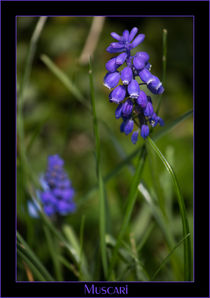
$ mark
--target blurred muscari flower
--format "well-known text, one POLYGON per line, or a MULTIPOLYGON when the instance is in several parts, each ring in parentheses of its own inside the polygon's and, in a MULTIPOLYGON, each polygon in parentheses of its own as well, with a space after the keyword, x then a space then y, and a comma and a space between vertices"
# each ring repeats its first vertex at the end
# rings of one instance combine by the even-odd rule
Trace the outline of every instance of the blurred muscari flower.
POLYGON ((57 154, 48 157, 48 164, 46 172, 42 177, 41 175, 40 182, 42 186, 43 191, 39 193, 40 198, 43 205, 44 212, 49 216, 52 216, 56 214, 62 215, 66 215, 75 211, 76 207, 74 200, 73 200, 75 192, 67 175, 63 168, 64 162, 57 154))
POLYGON ((121 132, 123 132, 127 135, 133 131, 134 123, 138 126, 137 130, 132 133, 131 140, 134 145, 137 142, 139 133, 144 139, 149 135, 149 125, 154 127, 159 123, 160 126, 164 125, 164 121, 160 117, 155 114, 152 103, 151 97, 146 95, 144 91, 140 89, 140 85, 145 85, 154 94, 161 94, 165 91, 159 79, 150 72, 151 68, 151 64, 149 62, 149 55, 145 52, 138 52, 133 56, 131 56, 131 50, 138 46, 145 38, 145 34, 138 34, 136 37, 138 30, 135 26, 130 32, 128 30, 124 30, 122 37, 113 31, 110 35, 118 42, 112 42, 106 50, 110 53, 120 53, 118 56, 111 58, 106 64, 107 73, 104 78, 104 85, 110 89, 114 89, 109 94, 109 101, 118 104, 115 113, 115 117, 118 119, 122 117, 123 121, 120 127, 121 132), (143 83, 139 84, 135 77, 140 78, 143 83), (125 65, 121 71, 117 69, 125 63, 125 65), (120 79, 122 83, 119 85, 120 79))

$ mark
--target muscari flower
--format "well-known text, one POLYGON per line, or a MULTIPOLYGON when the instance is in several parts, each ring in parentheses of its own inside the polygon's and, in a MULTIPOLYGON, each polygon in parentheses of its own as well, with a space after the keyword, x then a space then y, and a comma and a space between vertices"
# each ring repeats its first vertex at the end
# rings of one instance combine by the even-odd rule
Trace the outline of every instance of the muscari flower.
POLYGON ((40 182, 44 190, 39 194, 41 201, 43 205, 44 212, 49 216, 56 214, 62 215, 66 215, 75 211, 76 207, 75 203, 73 199, 75 193, 67 174, 63 168, 64 162, 57 154, 48 157, 48 164, 46 172, 40 179, 40 182))
POLYGON ((140 89, 140 85, 146 85, 150 92, 157 95, 163 93, 164 89, 159 79, 151 73, 151 65, 149 62, 149 57, 148 53, 140 51, 133 56, 131 54, 131 50, 135 48, 144 40, 145 36, 144 34, 138 34, 136 37, 138 30, 135 26, 131 31, 125 30, 122 35, 112 32, 111 35, 116 41, 110 44, 106 50, 110 53, 117 53, 117 55, 109 60, 106 64, 106 68, 108 72, 105 76, 104 81, 104 85, 110 89, 114 89, 109 93, 109 101, 118 105, 115 111, 115 116, 117 119, 122 118, 123 120, 119 130, 127 135, 133 131, 134 127, 134 122, 138 126, 137 130, 132 133, 131 140, 134 145, 137 142, 139 134, 145 139, 149 134, 149 125, 154 127, 158 124, 162 126, 164 122, 160 117, 156 115, 154 111, 151 97, 147 95, 144 91, 140 89), (118 69, 120 66, 123 66, 120 72, 118 69), (139 78, 141 79, 142 83, 138 83, 139 78), (121 79, 122 85, 120 82, 121 79))

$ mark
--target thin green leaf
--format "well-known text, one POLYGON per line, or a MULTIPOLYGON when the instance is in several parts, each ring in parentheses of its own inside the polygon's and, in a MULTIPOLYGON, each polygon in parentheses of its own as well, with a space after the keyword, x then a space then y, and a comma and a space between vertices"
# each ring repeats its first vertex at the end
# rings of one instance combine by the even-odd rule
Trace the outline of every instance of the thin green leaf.
MULTIPOLYGON (((106 183, 114 177, 126 166, 128 166, 131 161, 135 156, 136 158, 137 153, 141 150, 142 146, 140 146, 132 152, 125 158, 108 174, 104 177, 104 182, 106 183)), ((180 123, 192 115, 193 110, 191 110, 186 113, 182 115, 178 118, 170 123, 166 124, 164 128, 159 130, 158 132, 154 133, 153 138, 155 140, 157 140, 163 136, 180 123)), ((80 206, 88 201, 93 195, 98 188, 97 187, 99 186, 95 185, 78 201, 78 206, 80 206)))
POLYGON ((38 281, 47 281, 49 280, 45 278, 39 270, 31 261, 21 250, 17 249, 17 254, 22 260, 26 262, 26 263, 29 267, 33 273, 36 277, 38 281))
MULTIPOLYGON (((176 176, 171 166, 165 158, 153 140, 149 137, 148 136, 147 141, 147 142, 155 152, 161 160, 171 177, 177 194, 178 204, 179 204, 180 212, 182 220, 183 233, 183 237, 186 237, 187 234, 189 234, 189 227, 185 205, 176 176)), ((191 280, 191 254, 190 237, 188 237, 186 241, 184 243, 184 276, 187 281, 191 280)))
POLYGON ((106 227, 106 217, 105 198, 105 194, 104 183, 101 171, 100 160, 100 141, 98 127, 98 123, 96 114, 95 99, 95 98, 92 69, 91 61, 90 60, 89 67, 89 75, 90 83, 91 101, 92 108, 93 126, 95 140, 96 154, 96 170, 99 186, 99 197, 100 201, 99 212, 99 220, 100 240, 100 244, 102 261, 104 273, 105 277, 107 277, 107 270, 108 266, 107 264, 106 245, 105 241, 106 227))
MULTIPOLYGON (((52 276, 51 276, 47 270, 29 246, 19 233, 17 230, 17 240, 22 244, 24 252, 31 261, 36 265, 40 272, 42 272, 42 275, 45 276, 46 279, 49 280, 53 281, 54 280, 52 276)), ((20 245, 18 242, 17 245, 20 245)))
POLYGON ((53 263, 56 277, 56 280, 61 281, 63 280, 61 267, 60 264, 58 257, 60 253, 59 254, 59 249, 58 244, 52 236, 51 232, 50 232, 48 227, 45 224, 44 229, 44 230, 48 246, 50 254, 52 258, 53 263))
MULTIPOLYGON (((149 192, 142 182, 138 185, 138 189, 142 195, 150 209, 152 214, 158 225, 163 234, 167 244, 167 245, 170 251, 171 250, 175 244, 175 242, 172 234, 166 221, 165 217, 162 216, 162 213, 159 207, 160 206, 155 205, 154 201, 149 192)), ((182 276, 180 269, 179 260, 176 255, 173 255, 173 257, 171 260, 172 265, 174 273, 178 281, 179 280, 183 277, 182 276)))
POLYGON ((176 119, 170 122, 162 128, 157 131, 159 132, 156 132, 153 136, 152 134, 152 138, 153 140, 157 140, 159 139, 163 136, 165 135, 179 124, 183 121, 185 120, 193 114, 193 110, 189 110, 189 111, 185 113, 176 119))
POLYGON ((188 234, 181 240, 177 243, 177 244, 170 252, 162 261, 158 268, 156 270, 154 274, 153 275, 151 280, 154 280, 160 271, 163 267, 169 260, 171 256, 178 247, 190 236, 190 233, 188 234))
POLYGON ((136 170, 130 189, 127 201, 127 204, 123 221, 117 240, 117 242, 113 252, 112 257, 110 261, 109 274, 108 276, 111 277, 112 272, 116 263, 119 249, 124 236, 127 230, 127 229, 133 209, 138 193, 138 189, 137 186, 138 186, 141 175, 143 168, 146 152, 145 146, 143 146, 140 152, 140 155, 136 170))
POLYGON ((55 65, 47 55, 43 54, 40 58, 42 61, 52 72, 62 83, 70 92, 73 96, 85 106, 90 109, 90 107, 88 103, 85 98, 75 84, 70 80, 68 76, 55 65))

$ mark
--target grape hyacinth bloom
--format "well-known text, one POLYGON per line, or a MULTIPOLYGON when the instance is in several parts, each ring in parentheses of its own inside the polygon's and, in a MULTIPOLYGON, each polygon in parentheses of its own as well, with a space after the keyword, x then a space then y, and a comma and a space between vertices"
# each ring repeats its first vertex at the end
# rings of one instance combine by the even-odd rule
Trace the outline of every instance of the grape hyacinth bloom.
POLYGON ((43 205, 44 212, 49 216, 58 215, 66 215, 75 211, 76 207, 75 203, 73 200, 75 193, 67 174, 63 169, 64 161, 57 155, 52 155, 48 157, 48 164, 46 172, 40 179, 40 182, 42 186, 44 191, 40 192, 39 196, 43 205))
POLYGON ((115 115, 116 119, 122 118, 123 121, 119 130, 127 135, 132 133, 131 138, 132 143, 136 144, 139 135, 145 139, 149 134, 150 129, 149 126, 154 127, 158 124, 161 126, 165 123, 154 111, 151 97, 146 94, 141 88, 141 85, 146 85, 149 91, 155 95, 159 95, 163 93, 164 89, 158 77, 157 77, 151 73, 151 65, 149 62, 150 57, 147 52, 137 52, 133 57, 130 52, 135 48, 144 40, 145 36, 144 34, 138 34, 136 37, 138 30, 135 26, 130 32, 128 30, 124 30, 122 36, 114 32, 110 34, 116 41, 111 43, 106 49, 109 53, 116 54, 117 52, 117 56, 111 58, 106 64, 107 73, 104 78, 104 84, 107 88, 112 89, 109 95, 109 101, 118 105, 115 111, 115 115), (133 133, 134 125, 135 123, 137 125, 137 129, 133 133), (142 83, 137 82, 140 79, 142 83), (122 70, 118 70, 121 66, 122 70))

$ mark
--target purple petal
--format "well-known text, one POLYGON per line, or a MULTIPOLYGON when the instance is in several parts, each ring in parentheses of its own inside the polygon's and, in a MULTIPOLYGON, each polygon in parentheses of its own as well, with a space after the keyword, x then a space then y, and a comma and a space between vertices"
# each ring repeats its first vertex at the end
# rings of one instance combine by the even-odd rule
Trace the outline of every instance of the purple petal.
POLYGON ((153 107, 151 102, 148 102, 146 108, 144 110, 144 114, 147 118, 148 117, 152 116, 154 112, 153 107))
POLYGON ((140 108, 145 108, 147 104, 148 100, 147 102, 147 96, 145 92, 141 90, 140 89, 140 93, 139 96, 136 101, 138 102, 136 103, 142 107, 140 108))
POLYGON ((140 93, 140 89, 139 85, 137 81, 133 79, 129 84, 128 87, 128 92, 131 98, 138 98, 140 93))
POLYGON ((114 32, 113 31, 110 35, 115 39, 119 41, 121 40, 121 36, 114 32))
POLYGON ((138 32, 138 28, 134 27, 131 31, 129 37, 128 42, 131 42, 137 33, 138 32))
POLYGON ((114 72, 112 73, 107 73, 104 78, 104 86, 105 86, 110 89, 111 88, 112 88, 116 87, 119 82, 120 78, 120 73, 118 72, 114 72))
POLYGON ((116 64, 116 58, 113 58, 111 59, 107 62, 105 66, 108 72, 115 72, 119 66, 119 65, 116 64))
POLYGON ((139 131, 134 131, 131 137, 131 140, 133 144, 137 144, 136 143, 138 139, 139 131))
POLYGON ((118 65, 122 65, 125 61, 127 57, 127 53, 122 53, 116 57, 116 64, 118 65))
POLYGON ((123 41, 127 42, 129 37, 129 31, 128 30, 124 30, 123 35, 123 41))
POLYGON ((111 102, 120 103, 123 99, 124 101, 124 99, 126 95, 126 90, 124 86, 120 85, 118 86, 111 92, 110 96, 110 100, 111 102))
POLYGON ((139 72, 139 75, 142 81, 148 84, 150 82, 153 80, 153 76, 148 69, 145 68, 139 72))
POLYGON ((124 128, 124 133, 127 135, 132 132, 134 125, 134 121, 130 119, 131 120, 127 120, 125 123, 124 128))
POLYGON ((125 117, 127 117, 131 115, 133 108, 133 102, 129 99, 123 104, 122 111, 122 115, 125 117))
POLYGON ((145 139, 149 134, 149 127, 147 125, 143 124, 141 127, 141 136, 145 139))
POLYGON ((122 114, 122 110, 123 104, 121 104, 123 103, 119 104, 115 111, 115 115, 116 119, 119 119, 120 118, 122 114))
POLYGON ((132 49, 136 47, 144 40, 145 36, 144 34, 139 34, 130 45, 130 49, 132 49))
POLYGON ((107 52, 112 53, 116 53, 121 52, 125 50, 125 47, 123 46, 120 48, 114 48, 110 45, 106 50, 107 52))
POLYGON ((121 79, 124 85, 128 85, 131 81, 133 77, 133 73, 131 68, 127 66, 127 67, 124 68, 121 72, 121 79))

